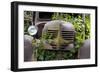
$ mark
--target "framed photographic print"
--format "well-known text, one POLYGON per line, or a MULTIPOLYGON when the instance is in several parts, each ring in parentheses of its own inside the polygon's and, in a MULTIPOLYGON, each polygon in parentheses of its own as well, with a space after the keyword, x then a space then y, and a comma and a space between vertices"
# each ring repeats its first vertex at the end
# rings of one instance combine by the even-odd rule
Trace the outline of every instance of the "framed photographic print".
POLYGON ((84 67, 90 67, 97 66, 97 7, 95 6, 74 5, 56 4, 40 3, 26 2, 12 2, 11 5, 11 70, 14 71, 23 71, 38 70, 57 69, 71 68, 84 67))

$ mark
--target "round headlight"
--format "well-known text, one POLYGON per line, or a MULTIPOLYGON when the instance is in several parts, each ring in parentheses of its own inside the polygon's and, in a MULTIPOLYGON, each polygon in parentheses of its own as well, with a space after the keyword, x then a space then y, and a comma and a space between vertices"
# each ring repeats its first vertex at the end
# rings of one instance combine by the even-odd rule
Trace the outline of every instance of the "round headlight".
POLYGON ((31 25, 28 29, 28 33, 31 35, 35 35, 37 33, 38 29, 37 27, 32 25, 32 27, 31 25))

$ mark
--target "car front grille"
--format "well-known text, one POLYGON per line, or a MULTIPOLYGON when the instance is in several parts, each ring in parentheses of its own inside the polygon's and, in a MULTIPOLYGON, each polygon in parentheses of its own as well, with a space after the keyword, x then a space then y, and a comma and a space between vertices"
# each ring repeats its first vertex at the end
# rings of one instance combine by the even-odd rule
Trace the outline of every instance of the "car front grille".
MULTIPOLYGON (((71 42, 72 43, 74 43, 74 31, 61 31, 61 35, 63 39, 71 42)), ((52 29, 54 30, 48 30, 48 33, 52 34, 54 38, 55 36, 56 38, 58 31, 59 30, 54 29, 56 30, 52 29)), ((59 46, 61 47, 59 48, 63 49, 68 45, 63 44, 59 46)), ((53 48, 57 48, 57 46, 56 45, 52 45, 53 48)))

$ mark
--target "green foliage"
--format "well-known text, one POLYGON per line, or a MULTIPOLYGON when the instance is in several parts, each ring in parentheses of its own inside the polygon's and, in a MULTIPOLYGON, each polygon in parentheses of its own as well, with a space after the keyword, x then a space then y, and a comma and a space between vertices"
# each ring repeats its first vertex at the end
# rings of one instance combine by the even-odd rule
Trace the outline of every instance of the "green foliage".
POLYGON ((28 34, 27 30, 28 30, 29 25, 29 21, 24 21, 24 34, 28 34))
POLYGON ((87 39, 90 38, 90 15, 86 15, 85 20, 85 33, 86 31, 85 36, 86 34, 85 38, 87 39))
POLYGON ((49 51, 45 51, 44 61, 45 59, 45 61, 50 60, 55 60, 56 58, 56 52, 51 51, 53 52, 49 51))
POLYGON ((28 34, 27 29, 28 31, 28 28, 30 25, 32 18, 32 11, 24 11, 24 34, 28 34))
POLYGON ((54 13, 52 16, 52 20, 62 20, 66 21, 71 22, 73 21, 73 17, 69 14, 65 13, 54 13))
POLYGON ((82 15, 78 15, 78 16, 74 18, 74 20, 73 24, 76 32, 75 39, 75 49, 77 52, 79 48, 80 48, 82 44, 85 39, 85 26, 83 22, 82 15), (77 49, 77 50, 76 50, 76 49, 77 49))
POLYGON ((45 52, 44 47, 43 41, 45 40, 42 39, 38 40, 34 39, 32 42, 33 47, 35 50, 35 54, 34 54, 38 61, 43 61, 44 59, 45 52))
POLYGON ((41 39, 47 39, 45 40, 52 39, 53 39, 54 35, 53 37, 53 34, 47 33, 42 33, 42 35, 41 39))
POLYGON ((48 41, 48 43, 50 38, 51 40, 52 36, 52 35, 48 33, 45 33, 45 35, 44 33, 40 39, 39 38, 40 42, 38 44, 37 42, 34 38, 33 43, 33 45, 37 47, 35 47, 36 51, 36 55, 35 56, 37 57, 37 61, 41 61, 50 60, 56 59, 54 58, 55 56, 55 54, 51 52, 44 49, 45 48, 44 45, 44 41, 48 41))

